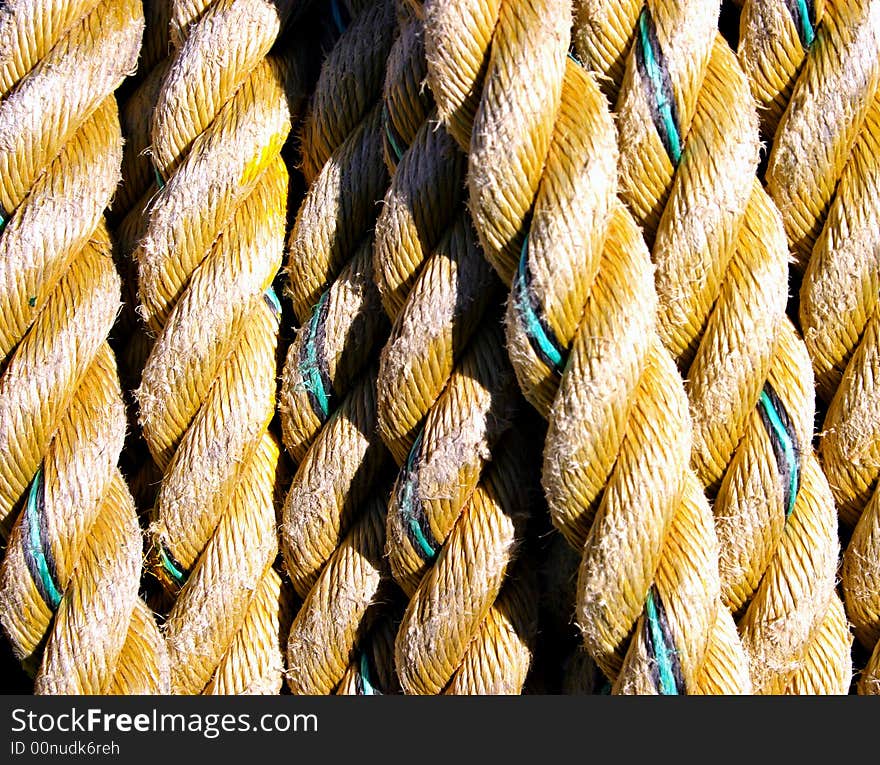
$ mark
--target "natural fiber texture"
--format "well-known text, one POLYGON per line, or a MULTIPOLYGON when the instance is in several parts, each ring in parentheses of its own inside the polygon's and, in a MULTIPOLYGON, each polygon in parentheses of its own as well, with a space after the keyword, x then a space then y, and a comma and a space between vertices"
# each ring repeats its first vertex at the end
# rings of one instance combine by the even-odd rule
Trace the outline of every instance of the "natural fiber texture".
POLYGON ((122 143, 114 90, 135 65, 144 24, 140 2, 13 2, 0 7, 0 304, 3 318, 0 334, 0 522, 7 545, 0 575, 0 620, 16 654, 34 674, 38 693, 164 693, 169 687, 168 655, 151 613, 138 597, 142 552, 141 535, 134 507, 117 465, 125 431, 125 417, 116 364, 106 340, 119 307, 120 283, 111 259, 111 245, 102 216, 119 179, 122 143))
POLYGON ((396 670, 405 693, 520 693, 530 664, 536 613, 535 583, 528 583, 527 567, 515 567, 530 502, 526 444, 517 438, 500 440, 514 416, 515 385, 498 328, 498 286, 478 247, 470 219, 462 206, 464 157, 432 111, 432 100, 423 85, 425 74, 422 21, 407 14, 387 70, 383 115, 388 165, 394 173, 375 229, 374 272, 386 311, 393 322, 390 339, 381 353, 378 386, 379 432, 401 468, 389 504, 387 555, 395 578, 410 598, 396 641, 396 670))
MULTIPOLYGON (((877 445, 880 441, 880 302, 878 298, 880 231, 880 8, 877 4, 844 0, 815 4, 808 18, 793 17, 783 2, 744 3, 740 54, 759 104, 770 104, 765 129, 772 142, 766 174, 766 186, 782 211, 788 237, 799 267, 805 269, 800 295, 800 318, 815 371, 819 393, 829 404, 819 451, 846 530, 853 532, 844 556, 842 582, 848 613, 860 642, 870 651, 876 648, 880 632, 880 457, 877 445)), ((858 688, 863 692, 878 692, 868 667, 858 688)))
MULTIPOLYGON (((814 410, 812 378, 804 345, 784 315, 787 296, 787 249, 780 215, 754 176, 758 161, 758 123, 745 75, 717 29, 718 2, 649 2, 645 8, 628 8, 629 17, 607 3, 582 0, 578 17, 584 20, 583 34, 574 38, 603 73, 613 77, 615 56, 595 53, 598 43, 588 42, 594 31, 613 25, 634 30, 623 77, 608 89, 616 97, 622 194, 645 233, 656 269, 660 335, 684 373, 695 432, 692 465, 712 499, 719 538, 723 601, 739 618, 739 626, 750 661, 753 685, 757 693, 784 686, 788 676, 803 669, 808 650, 832 604, 838 548, 831 495, 810 451, 814 410)), ((847 643, 834 652, 845 664, 790 687, 834 681, 824 692, 846 693, 847 643)))
MULTIPOLYGON (((120 103, 120 115, 124 144, 121 183, 116 192, 109 215, 116 245, 117 267, 122 278, 123 304, 112 334, 111 343, 117 354, 128 412, 129 432, 122 456, 122 464, 138 510, 144 515, 154 504, 163 473, 154 461, 140 431, 137 403, 133 394, 140 384, 141 376, 155 339, 154 334, 148 330, 138 312, 138 267, 134 255, 143 226, 145 210, 159 189, 158 180, 150 156, 150 134, 151 116, 157 102, 161 85, 171 63, 168 57, 170 0, 146 2, 144 39, 138 70, 130 82, 132 86, 126 99, 120 103)), ((162 611, 165 604, 155 602, 154 607, 162 611)))
POLYGON ((399 615, 393 584, 383 555, 390 458, 377 432, 375 355, 387 336, 387 323, 371 273, 372 229, 388 179, 383 159, 381 96, 384 73, 396 26, 393 3, 384 0, 360 10, 335 6, 336 13, 350 18, 324 61, 302 125, 303 174, 310 183, 289 238, 288 291, 301 326, 288 350, 282 378, 280 409, 285 446, 298 465, 284 504, 282 530, 284 559, 293 587, 304 601, 291 627, 287 643, 287 682, 294 694, 325 694, 333 691, 369 693, 394 691, 386 662, 373 663, 366 639, 369 630, 399 615))
MULTIPOLYGON (((751 687, 746 656, 732 616, 725 608, 718 608, 710 633, 708 646, 695 685, 690 692, 694 694, 718 695, 728 693, 748 693, 751 687)), ((557 629, 570 624, 577 597, 577 583, 581 557, 579 551, 570 546, 560 534, 558 542, 551 547, 547 562, 547 581, 546 592, 542 593, 542 602, 547 605, 557 629)), ((606 680, 594 661, 582 645, 567 652, 562 662, 561 691, 567 694, 606 694, 612 692, 612 684, 606 680)), ((560 661, 558 656, 545 656, 545 662, 556 664, 560 661)))
MULTIPOLYGON (((681 381, 656 335, 653 307, 656 303, 647 251, 632 220, 616 201, 616 141, 612 121, 595 82, 567 54, 571 11, 565 2, 520 0, 492 3, 439 1, 426 3, 429 80, 444 123, 469 155, 470 208, 487 258, 513 291, 507 310, 508 347, 525 397, 550 421, 544 458, 543 482, 554 523, 581 554, 576 616, 588 649, 619 692, 694 692, 699 686, 720 604, 715 533, 707 504, 687 468, 691 447, 691 426, 681 381)), ((742 692, 743 670, 715 679, 716 686, 742 692)), ((729 665, 743 662, 742 648, 737 647, 729 665)))
POLYGON ((288 176, 279 152, 287 136, 303 83, 295 57, 283 60, 267 55, 289 12, 291 3, 256 0, 218 0, 181 19, 191 3, 172 2, 170 12, 173 48, 152 115, 150 155, 161 187, 146 209, 143 233, 136 250, 142 316, 156 336, 137 394, 143 435, 163 476, 154 510, 150 556, 156 575, 176 598, 165 624, 174 693, 278 693, 282 679, 281 635, 289 622, 284 588, 273 566, 278 551, 275 497, 280 449, 267 429, 274 412, 277 337, 280 309, 270 285, 282 261, 288 176))

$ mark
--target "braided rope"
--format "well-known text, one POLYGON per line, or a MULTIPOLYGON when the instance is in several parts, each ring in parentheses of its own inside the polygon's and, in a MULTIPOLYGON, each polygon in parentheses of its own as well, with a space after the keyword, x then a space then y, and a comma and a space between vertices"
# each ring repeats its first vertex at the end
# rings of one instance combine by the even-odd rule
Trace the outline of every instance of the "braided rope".
POLYGON ((37 693, 166 693, 169 684, 168 655, 151 613, 138 596, 142 554, 141 535, 132 501, 117 465, 125 431, 125 416, 115 359, 106 341, 119 306, 120 284, 111 259, 111 244, 102 216, 119 179, 122 138, 113 91, 135 64, 144 24, 139 2, 13 2, 0 8, 0 298, 4 320, 0 329, 0 452, 4 455, 0 472, 0 525, 8 542, 0 576, 0 620, 16 654, 35 675, 37 693))
POLYGON ((267 428, 274 412, 277 338, 280 308, 270 285, 282 261, 288 176, 279 152, 290 129, 290 117, 300 77, 295 60, 279 60, 267 54, 290 12, 291 3, 262 0, 220 0, 210 3, 172 2, 170 34, 176 45, 160 88, 151 124, 151 155, 160 188, 145 211, 144 232, 134 253, 139 269, 140 312, 156 337, 137 392, 143 435, 163 477, 154 509, 152 561, 156 575, 176 599, 165 624, 174 693, 278 693, 282 679, 281 635, 288 621, 285 591, 273 565, 278 552, 275 501, 279 447, 267 428))
MULTIPOLYGON (((853 532, 843 557, 842 584, 848 614, 854 624, 856 637, 868 651, 876 648, 880 634, 880 495, 876 488, 880 469, 877 445, 880 441, 877 376, 880 365, 877 253, 880 249, 880 163, 880 7, 875 3, 835 0, 790 8, 782 2, 744 3, 740 56, 759 104, 767 106, 766 133, 773 138, 766 174, 767 188, 781 210, 785 228, 799 268, 805 269, 800 295, 800 318, 815 373, 820 397, 829 402, 819 451, 845 528, 853 532)), ((859 689, 877 688, 868 668, 859 689)))
POLYGON ((426 75, 421 20, 406 17, 386 75, 384 107, 386 158, 393 175, 377 224, 373 256, 374 272, 384 307, 393 322, 390 338, 381 355, 378 386, 379 432, 401 469, 388 506, 387 555, 394 577, 410 598, 399 629, 395 650, 397 673, 405 693, 520 693, 529 667, 535 629, 535 582, 529 582, 525 566, 516 564, 528 509, 526 447, 518 438, 499 439, 513 423, 515 385, 497 326, 497 284, 478 248, 468 214, 462 208, 464 157, 433 113, 430 96, 422 86, 426 75))
MULTIPOLYGON (((613 125, 596 84, 576 62, 566 58, 571 10, 565 2, 516 0, 487 4, 471 1, 426 3, 429 80, 443 120, 461 147, 470 150, 468 179, 471 208, 486 256, 513 291, 507 312, 508 346, 524 395, 549 422, 542 478, 554 523, 581 554, 576 617, 591 655, 620 692, 694 692, 703 682, 704 667, 719 669, 724 663, 705 664, 720 615, 716 537, 707 505, 688 469, 691 427, 680 378, 657 338, 652 309, 656 302, 647 252, 631 217, 615 202, 617 149, 613 125)), ((743 692, 744 670, 716 678, 716 686, 743 692)), ((728 665, 743 661, 742 647, 736 647, 728 665)))
MULTIPOLYGON (((814 411, 810 367, 803 344, 784 315, 787 292, 787 248, 779 213, 753 176, 758 162, 757 119, 745 76, 717 29, 718 3, 649 2, 645 8, 630 6, 628 19, 604 3, 584 0, 579 11, 588 21, 586 35, 613 24, 635 30, 617 96, 622 195, 643 228, 655 262, 661 337, 684 371, 695 430, 693 466, 714 502, 724 602, 736 614, 750 660, 754 689, 764 691, 801 668, 808 644, 816 637, 832 601, 838 548, 831 495, 809 449, 814 411)), ((583 52, 610 74, 617 58, 587 43, 583 52)), ((846 662, 825 676, 836 680, 825 692, 846 693, 848 673, 846 662)))
POLYGON ((384 554, 389 455, 377 433, 376 354, 387 335, 387 323, 371 273, 372 230, 388 178, 384 163, 381 118, 382 83, 396 28, 393 2, 387 0, 356 9, 333 5, 334 16, 347 21, 323 63, 302 127, 303 174, 310 183, 289 238, 288 291, 301 325, 286 355, 279 406, 285 445, 298 466, 284 504, 282 534, 286 567, 296 592, 304 599, 291 627, 287 643, 287 682, 294 694, 393 692, 396 688, 388 650, 373 651, 399 611, 384 554), (367 639, 372 630, 379 635, 378 642, 367 639))

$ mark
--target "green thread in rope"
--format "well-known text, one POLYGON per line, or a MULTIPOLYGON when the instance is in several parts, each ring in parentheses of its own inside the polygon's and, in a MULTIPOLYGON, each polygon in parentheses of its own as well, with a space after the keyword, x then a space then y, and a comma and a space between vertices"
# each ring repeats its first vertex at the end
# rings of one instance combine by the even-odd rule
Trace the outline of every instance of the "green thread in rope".
POLYGON ((800 23, 801 29, 799 30, 801 39, 805 47, 810 47, 815 39, 815 35, 810 18, 806 0, 796 0, 799 12, 800 23))
POLYGON ((62 598, 49 569, 40 532, 40 496, 43 489, 43 477, 42 468, 38 468, 30 487, 25 510, 28 530, 27 549, 30 558, 35 565, 43 593, 47 603, 53 611, 57 609, 62 598))
POLYGON ((550 337, 531 303, 527 276, 528 258, 528 236, 522 246, 520 259, 515 278, 515 301, 518 312, 524 323, 526 333, 536 346, 539 354, 556 372, 561 374, 565 364, 565 359, 554 338, 550 337))
POLYGON ((774 405, 766 390, 762 390, 759 400, 775 435, 782 446, 788 468, 789 485, 788 490, 788 499, 786 509, 786 519, 790 516, 794 508, 798 489, 798 464, 793 442, 774 405))
POLYGON ((370 680, 370 675, 367 657, 365 653, 361 653, 359 665, 360 663, 359 671, 362 683, 363 695, 380 695, 379 691, 374 687, 370 680))
POLYGON ((334 23, 340 36, 345 32, 346 26, 343 20, 337 0, 331 0, 331 11, 334 23))
POLYGON ((159 170, 154 164, 152 164, 155 180, 159 189, 161 190, 166 186, 165 182, 160 174, 159 170))
POLYGON ((270 286, 264 293, 264 299, 272 311, 275 318, 280 318, 282 311, 281 305, 274 288, 270 286))
POLYGON ((647 9, 644 9, 639 18, 639 32, 645 70, 651 81, 657 108, 668 138, 667 150, 671 158, 676 165, 680 162, 682 151, 680 136, 672 111, 672 104, 664 91, 662 73, 652 46, 648 27, 649 23, 647 9))
POLYGON ((318 353, 315 341, 318 327, 323 308, 328 298, 329 290, 323 293, 310 318, 308 333, 304 343, 305 359, 299 366, 300 373, 303 378, 306 391, 312 395, 319 408, 322 418, 326 418, 329 413, 329 397, 323 382, 319 367, 318 353))
POLYGON ((646 612, 658 667, 659 691, 662 695, 679 695, 672 665, 672 650, 666 644, 660 624, 652 588, 648 594, 646 602, 646 612))
POLYGON ((421 448, 423 434, 422 430, 416 439, 408 455, 404 471, 404 482, 401 500, 401 512, 415 541, 421 549, 423 556, 430 562, 436 555, 436 550, 426 537, 412 509, 414 498, 413 493, 412 476, 415 459, 421 448))
POLYGON ((394 152, 396 159, 398 162, 402 159, 404 152, 400 147, 395 137, 391 128, 389 115, 385 104, 383 101, 382 110, 382 120, 386 137, 394 152))
POLYGON ((786 5, 790 15, 795 24, 802 46, 806 49, 810 48, 815 39, 815 32, 811 18, 812 3, 807 0, 786 0, 786 5))
POLYGON ((159 551, 160 562, 176 584, 181 585, 185 582, 186 576, 184 572, 179 568, 177 562, 174 560, 164 544, 160 544, 159 551))

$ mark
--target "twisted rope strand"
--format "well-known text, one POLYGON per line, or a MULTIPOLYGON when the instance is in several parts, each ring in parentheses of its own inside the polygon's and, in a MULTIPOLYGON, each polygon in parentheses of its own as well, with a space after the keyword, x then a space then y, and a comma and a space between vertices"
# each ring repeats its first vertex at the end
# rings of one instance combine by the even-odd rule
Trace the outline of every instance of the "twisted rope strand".
POLYGON ((310 184, 289 238, 288 290, 301 326, 287 353, 279 405, 286 448, 299 465, 284 503, 282 533, 287 573, 303 601, 287 639, 287 682, 293 693, 366 692, 393 688, 386 673, 379 680, 370 668, 368 636, 375 623, 389 623, 393 593, 387 568, 382 558, 389 455, 376 431, 377 418, 375 353, 387 335, 387 324, 371 274, 372 229, 388 179, 384 164, 380 97, 386 62, 396 34, 393 3, 381 2, 356 9, 323 63, 302 129, 303 171, 310 184), (366 662, 352 671, 354 662, 366 662))
POLYGON ((172 3, 170 35, 176 44, 161 86, 151 124, 151 156, 161 187, 146 210, 143 234, 135 250, 142 316, 156 337, 137 392, 143 434, 163 477, 154 508, 152 559, 156 575, 175 599, 164 628, 171 658, 172 689, 177 693, 276 693, 282 678, 281 633, 287 629, 287 596, 273 567, 278 552, 275 499, 279 449, 268 428, 274 409, 277 338, 280 309, 270 285, 282 261, 288 174, 278 153, 289 132, 301 75, 295 61, 277 59, 267 54, 285 21, 291 4, 255 0, 220 0, 187 12, 188 3, 172 3))
POLYGON ((122 140, 113 91, 134 65, 144 25, 140 3, 39 2, 35 4, 9 3, 0 9, 3 97, 0 107, 0 165, 3 169, 0 233, 0 304, 4 312, 0 382, 0 451, 4 455, 0 477, 0 523, 8 542, 0 574, 0 620, 16 654, 34 674, 37 693, 160 693, 169 688, 168 655, 152 615, 138 596, 142 555, 140 530, 130 494, 117 467, 125 430, 125 416, 115 360, 106 341, 119 306, 120 284, 111 259, 111 244, 102 216, 119 178, 122 140))
MULTIPOLYGON (((404 691, 411 694, 435 694, 444 690, 475 693, 481 687, 491 687, 494 692, 519 691, 531 659, 528 635, 520 635, 509 644, 496 638, 501 626, 496 623, 505 610, 516 606, 515 601, 501 599, 502 585, 518 578, 511 569, 516 558, 528 510, 528 500, 522 489, 523 476, 527 475, 526 450, 520 445, 508 441, 499 445, 490 464, 462 510, 453 528, 411 597, 400 626, 395 646, 397 673, 404 691), (504 666, 504 677, 500 684, 497 678, 497 665, 504 666)), ((528 619, 527 613, 513 615, 514 620, 528 619)), ((532 610, 533 604, 527 601, 518 605, 532 610)))
MULTIPOLYGON (((750 656, 752 680, 758 692, 770 688, 776 671, 781 683, 807 654, 806 646, 816 635, 833 596, 837 541, 830 518, 833 505, 822 472, 813 469, 809 447, 813 416, 811 376, 802 342, 785 318, 787 250, 780 215, 753 176, 758 161, 757 121, 744 74, 716 28, 718 4, 649 2, 645 9, 630 8, 634 40, 617 98, 622 194, 651 242, 659 301, 661 336, 686 374, 695 432, 692 465, 713 499, 721 546, 722 589, 727 607, 741 614, 740 629, 750 656), (792 536, 804 546, 801 556, 815 576, 805 578, 802 586, 762 587, 784 559, 792 536), (790 626, 786 641, 773 639, 782 611, 790 626), (759 613, 768 621, 762 628, 755 623, 759 613), (809 500, 797 505, 802 492, 809 500)), ((601 3, 582 3, 591 20, 614 11, 601 3)), ((832 673, 837 678, 847 673, 842 666, 832 673)), ((784 578, 797 577, 800 571, 785 572, 784 578)), ((836 685, 827 692, 845 692, 836 685)))
MULTIPOLYGON (((800 318, 821 397, 828 402, 819 451, 846 532, 853 531, 843 557, 842 584, 849 618, 853 621, 857 639, 871 652, 880 637, 880 596, 877 480, 880 472, 876 377, 880 362, 880 336, 877 331, 878 225, 877 215, 880 186, 877 157, 880 126, 880 9, 875 4, 837 0, 817 5, 806 18, 793 16, 783 3, 744 4, 740 55, 759 103, 772 103, 767 131, 773 138, 766 174, 767 189, 778 204, 799 269, 804 269, 800 298, 800 318)), ((868 668, 859 690, 866 692, 874 688, 868 668)))
MULTIPOLYGON (((431 98, 424 88, 423 23, 416 17, 404 18, 397 50, 414 52, 415 60, 407 67, 399 56, 392 56, 385 83, 384 119, 387 163, 393 175, 376 227, 374 271, 386 312, 394 320, 391 336, 381 355, 379 381, 379 431, 401 468, 389 503, 387 554, 396 580, 410 597, 395 647, 397 674, 406 693, 520 693, 530 664, 535 628, 534 606, 523 594, 523 570, 511 570, 523 529, 520 524, 510 527, 517 544, 493 537, 489 543, 494 578, 487 582, 469 565, 471 549, 466 541, 488 524, 495 534, 504 525, 498 516, 482 517, 483 497, 492 481, 483 466, 512 459, 509 454, 525 447, 498 441, 511 424, 514 411, 513 379, 504 356, 492 306, 498 289, 477 246, 468 216, 461 208, 464 157, 433 114, 431 98), (426 644, 443 653, 442 665, 426 654, 426 644), (440 602, 457 601, 461 609, 441 610, 440 602)), ((495 513, 525 513, 525 500, 509 492, 492 499, 495 513)))
MULTIPOLYGON (((507 313, 508 345, 521 387, 529 400, 549 422, 542 479, 555 525, 582 554, 578 588, 577 619, 591 654, 620 691, 651 688, 654 692, 680 692, 696 689, 718 613, 717 544, 705 502, 685 502, 690 448, 690 422, 679 377, 655 336, 652 308, 656 302, 647 254, 635 225, 616 201, 616 140, 613 126, 596 84, 575 61, 566 58, 571 13, 565 2, 438 2, 426 3, 429 81, 442 119, 469 157, 470 206, 487 258, 513 290, 507 313), (681 552, 692 544, 676 537, 686 529, 700 538, 691 561, 681 552), (625 659, 631 636, 649 631, 652 643, 634 647, 625 659), (654 581, 660 570, 672 572, 658 591, 654 581), (466 67, 451 68, 450 60, 465 60, 466 67)), ((717 684, 736 689, 736 678, 724 677, 717 684)))

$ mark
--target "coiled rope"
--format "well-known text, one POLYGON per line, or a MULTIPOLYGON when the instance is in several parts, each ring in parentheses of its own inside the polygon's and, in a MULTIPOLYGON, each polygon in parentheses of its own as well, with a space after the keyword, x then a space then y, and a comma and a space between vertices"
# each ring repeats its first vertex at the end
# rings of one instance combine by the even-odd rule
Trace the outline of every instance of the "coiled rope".
POLYGON ((390 339, 381 353, 378 388, 379 432, 401 468, 389 503, 387 554, 394 576, 410 599, 399 629, 395 649, 397 674, 406 693, 520 693, 527 675, 536 625, 536 589, 525 565, 518 565, 529 507, 528 446, 514 434, 501 438, 513 424, 516 384, 505 355, 499 325, 499 286, 480 252, 469 216, 461 205, 465 159, 443 127, 437 123, 429 93, 424 89, 425 67, 422 23, 408 12, 386 78, 384 103, 385 155, 394 174, 375 228, 374 272, 386 311, 393 322, 390 339))
POLYGON ((400 611, 383 555, 390 460, 377 431, 376 354, 387 336, 387 324, 371 274, 372 231, 388 178, 383 159, 381 97, 385 68, 397 28, 391 0, 357 5, 330 4, 340 35, 323 63, 302 127, 302 169, 309 186, 289 238, 288 289, 300 327, 288 351, 282 378, 280 409, 285 445, 298 466, 284 504, 282 532, 285 563, 295 590, 304 600, 292 624, 287 642, 287 683, 295 694, 392 692, 396 689, 388 650, 372 651, 371 630, 382 636, 400 611))
POLYGON ((114 90, 135 65, 144 25, 140 1, 11 0, 0 6, 0 298, 3 320, 0 330, 0 529, 8 542, 0 576, 0 620, 16 654, 34 674, 38 693, 165 693, 169 686, 168 655, 151 612, 138 596, 143 540, 133 504, 117 465, 125 431, 125 414, 115 360, 106 340, 120 304, 120 283, 111 259, 111 244, 102 215, 119 180, 122 142, 114 90))
POLYGON ((821 398, 828 402, 819 449, 846 533, 853 532, 843 557, 842 586, 849 615, 859 641, 872 655, 861 675, 859 691, 880 694, 880 451, 880 301, 877 294, 880 265, 880 10, 878 3, 852 0, 823 1, 744 3, 742 14, 740 56, 759 104, 766 107, 765 133, 772 139, 765 179, 768 190, 779 206, 798 269, 804 270, 798 310, 821 398))
POLYGON ((833 603, 838 546, 833 502, 826 480, 810 447, 814 410, 811 369, 804 345, 784 313, 787 295, 787 249, 780 216, 754 176, 758 161, 758 124, 746 77, 717 28, 719 3, 654 1, 626 6, 627 13, 602 1, 582 0, 578 8, 580 51, 601 74, 621 77, 608 88, 617 105, 622 195, 645 232, 656 268, 660 335, 685 374, 695 433, 692 464, 711 498, 720 541, 720 564, 724 602, 737 616, 757 693, 786 685, 788 677, 807 671, 811 643, 838 634, 845 639, 823 650, 837 658, 822 676, 797 680, 817 688, 826 679, 825 693, 845 693, 849 683, 849 641, 843 628, 822 630, 823 620, 838 618, 840 611, 833 603), (633 41, 620 73, 621 51, 599 45, 610 27, 632 30, 633 41))
POLYGON ((150 154, 160 188, 148 206, 143 233, 135 253, 139 271, 140 310, 155 339, 137 393, 143 434, 163 477, 154 509, 152 558, 156 575, 176 598, 164 626, 170 656, 172 690, 176 693, 278 693, 282 680, 281 634, 289 622, 287 598, 273 564, 277 554, 275 496, 279 447, 267 428, 274 412, 277 338, 280 309, 271 285, 283 255, 288 174, 279 153, 289 131, 301 81, 295 58, 279 59, 268 53, 291 10, 292 3, 263 0, 222 0, 196 3, 180 1, 171 3, 170 36, 174 45, 152 117, 150 154))
POLYGON ((719 642, 725 634, 717 578, 717 542, 708 507, 687 467, 690 451, 690 422, 680 377, 657 339, 652 309, 656 302, 647 253, 631 217, 615 202, 616 141, 610 116, 594 81, 567 55, 571 10, 562 0, 486 2, 439 0, 425 3, 428 76, 443 122, 469 157, 470 206, 485 254, 505 283, 514 285, 507 315, 509 351, 525 396, 549 422, 542 478, 554 523, 582 555, 579 574, 577 616, 588 650, 619 692, 696 692, 710 685, 740 692, 748 682, 741 645, 719 642), (714 674, 722 665, 735 670, 725 675, 714 674), (708 660, 720 651, 729 661, 708 660))

